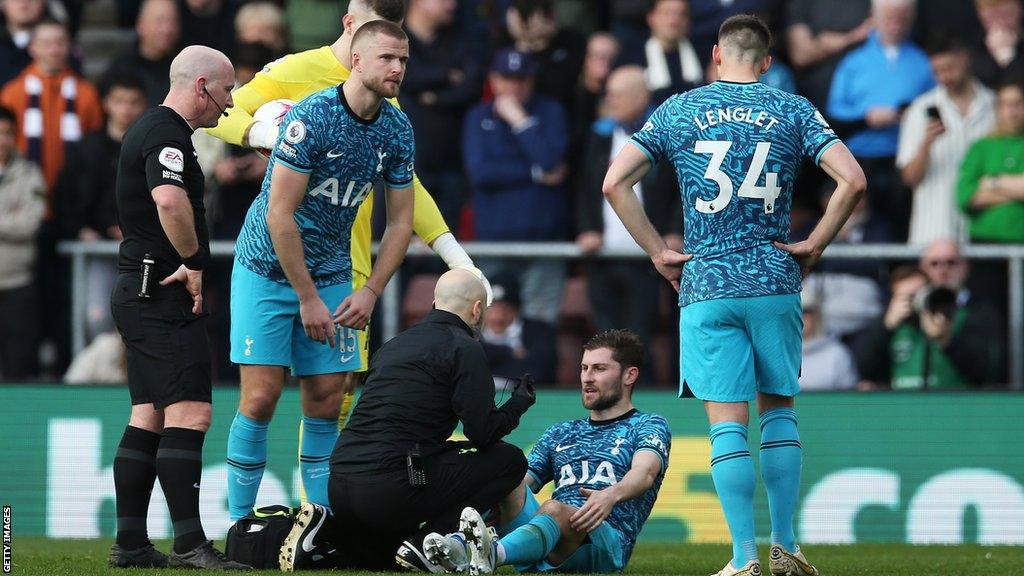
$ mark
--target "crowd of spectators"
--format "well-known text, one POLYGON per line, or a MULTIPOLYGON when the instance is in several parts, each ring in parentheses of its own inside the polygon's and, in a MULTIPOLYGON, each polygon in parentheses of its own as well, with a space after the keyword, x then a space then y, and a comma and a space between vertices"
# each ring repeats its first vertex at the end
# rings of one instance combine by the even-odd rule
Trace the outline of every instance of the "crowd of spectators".
MULTIPOLYGON (((607 163, 658 104, 677 93, 715 80, 709 53, 721 21, 735 13, 756 12, 767 20, 775 33, 774 62, 763 83, 807 97, 839 133, 866 171, 869 192, 836 241, 843 244, 908 243, 928 249, 909 269, 875 261, 826 260, 807 281, 804 295, 806 387, 817 389, 989 385, 1005 382, 1005 348, 987 349, 987 362, 965 362, 979 341, 1005 343, 1007 267, 999 263, 978 263, 970 276, 957 247, 964 243, 1024 243, 1024 9, 1018 0, 409 0, 405 26, 410 38, 410 62, 399 100, 416 130, 418 174, 461 239, 519 242, 574 241, 584 255, 633 244, 600 192, 607 163), (914 309, 914 296, 940 286, 956 291, 955 308, 946 315, 914 309), (939 279, 935 267, 963 270, 955 283, 939 279)), ((337 38, 346 2, 335 0, 117 0, 114 21, 134 38, 120 53, 97 56, 81 34, 85 1, 0 0, 0 324, 0 377, 9 380, 61 375, 69 362, 69 270, 54 251, 57 241, 119 239, 111 184, 122 135, 146 106, 157 105, 167 89, 170 59, 184 45, 201 43, 226 51, 236 64, 239 86, 283 54, 329 44, 337 38), (101 57, 103 73, 87 79, 80 72, 101 57)), ((497 367, 514 373, 526 362, 554 381, 554 342, 566 332, 564 296, 580 278, 591 310, 587 328, 627 328, 672 350, 669 288, 643 262, 585 259, 581 261, 480 259, 479 265, 506 293, 484 335, 497 367)), ((210 229, 216 239, 233 240, 263 176, 265 161, 253 152, 199 135, 196 143, 208 181, 210 229)), ((673 170, 659 165, 635 190, 668 245, 682 248, 682 211, 673 170)), ((793 237, 799 238, 811 229, 831 193, 816 170, 805 170, 794 191, 793 237)), ((99 261, 89 269, 89 338, 110 330, 106 304, 113 268, 99 261)), ((226 348, 229 263, 210 282, 215 345, 226 348)), ((659 384, 671 385, 673 359, 658 375, 659 384)), ((232 379, 231 366, 223 359, 217 376, 232 379)))

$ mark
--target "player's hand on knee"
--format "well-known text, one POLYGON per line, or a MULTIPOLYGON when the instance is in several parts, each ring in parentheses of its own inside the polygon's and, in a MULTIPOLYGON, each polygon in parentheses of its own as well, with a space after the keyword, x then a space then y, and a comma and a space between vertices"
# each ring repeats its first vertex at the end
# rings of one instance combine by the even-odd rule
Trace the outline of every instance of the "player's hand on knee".
POLYGON ((692 259, 692 254, 682 253, 666 248, 652 256, 652 261, 659 273, 672 284, 673 288, 678 292, 680 288, 679 283, 683 265, 692 259))
POLYGON ((587 498, 587 502, 570 517, 570 524, 572 528, 580 532, 589 532, 597 528, 610 514, 617 501, 614 491, 609 489, 596 490, 580 487, 580 493, 587 498))
POLYGON ((369 321, 376 303, 377 297, 373 290, 364 287, 355 293, 350 295, 339 305, 334 314, 334 322, 339 325, 358 330, 364 329, 369 321))
POLYGON ((329 311, 326 305, 321 298, 317 297, 300 303, 300 314, 306 335, 313 340, 322 343, 327 343, 334 348, 336 330, 329 311))

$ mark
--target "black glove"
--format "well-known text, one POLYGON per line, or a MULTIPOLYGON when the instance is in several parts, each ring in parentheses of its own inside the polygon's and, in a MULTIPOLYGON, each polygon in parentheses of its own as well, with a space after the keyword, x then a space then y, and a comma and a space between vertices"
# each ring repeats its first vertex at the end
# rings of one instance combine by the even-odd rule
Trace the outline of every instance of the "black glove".
POLYGON ((512 395, 508 403, 519 408, 524 412, 536 402, 536 396, 533 377, 527 373, 517 380, 515 387, 513 389, 512 395))

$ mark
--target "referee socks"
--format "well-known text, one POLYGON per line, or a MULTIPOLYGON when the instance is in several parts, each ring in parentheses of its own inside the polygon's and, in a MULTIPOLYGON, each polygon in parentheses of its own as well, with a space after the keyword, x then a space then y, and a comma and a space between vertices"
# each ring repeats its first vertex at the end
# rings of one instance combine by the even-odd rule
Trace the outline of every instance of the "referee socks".
POLYGON ((150 544, 147 528, 147 515, 150 499, 156 476, 156 457, 161 438, 160 434, 128 425, 125 429, 114 460, 113 471, 116 499, 117 527, 117 545, 125 550, 135 550, 150 544))
POLYGON ((199 498, 202 469, 202 449, 206 433, 196 430, 172 427, 164 429, 156 456, 156 471, 167 502, 173 526, 174 538, 174 551, 180 554, 194 549, 207 540, 200 520, 199 507, 199 498))
POLYGON ((266 464, 268 422, 254 420, 237 412, 230 428, 227 449, 229 518, 234 522, 250 513, 253 509, 266 464))
POLYGON ((300 471, 306 498, 310 502, 324 506, 329 509, 328 488, 330 457, 339 434, 337 420, 303 416, 300 443, 300 471))
POLYGON ((753 498, 755 483, 755 472, 747 441, 747 427, 737 422, 723 422, 710 426, 710 436, 712 445, 711 458, 711 474, 731 535, 733 546, 732 566, 739 568, 757 558, 754 524, 753 498))
POLYGON ((802 450, 797 429, 797 417, 793 408, 780 408, 765 412, 760 418, 761 434, 760 456, 761 474, 767 491, 772 528, 771 543, 781 545, 787 552, 794 553, 796 549, 793 520, 797 502, 802 468, 802 450))

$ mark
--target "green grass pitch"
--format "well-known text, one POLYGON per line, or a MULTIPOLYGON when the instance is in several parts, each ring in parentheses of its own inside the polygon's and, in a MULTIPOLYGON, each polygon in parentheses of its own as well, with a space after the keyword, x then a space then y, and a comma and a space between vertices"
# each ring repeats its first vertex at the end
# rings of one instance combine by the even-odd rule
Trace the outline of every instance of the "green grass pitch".
MULTIPOLYGON (((824 576, 1024 576, 1024 547, 942 546, 916 546, 892 544, 858 544, 846 546, 807 546, 803 550, 824 576)), ((13 575, 86 576, 105 574, 177 576, 196 575, 201 572, 186 570, 113 570, 105 565, 111 540, 49 540, 41 538, 16 538, 12 541, 13 575)), ((718 572, 730 554, 728 546, 651 543, 639 543, 625 572, 629 574, 660 574, 686 576, 705 576, 718 572)), ((767 546, 761 546, 761 553, 767 575, 767 546)), ((170 543, 159 542, 158 547, 166 551, 170 543)), ((334 572, 338 574, 370 574, 353 572, 334 572)), ((263 571, 257 573, 268 574, 277 572, 263 571)), ((507 567, 501 572, 511 572, 507 567)))

